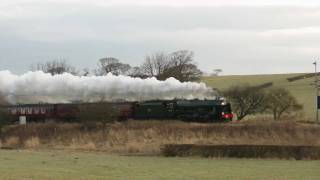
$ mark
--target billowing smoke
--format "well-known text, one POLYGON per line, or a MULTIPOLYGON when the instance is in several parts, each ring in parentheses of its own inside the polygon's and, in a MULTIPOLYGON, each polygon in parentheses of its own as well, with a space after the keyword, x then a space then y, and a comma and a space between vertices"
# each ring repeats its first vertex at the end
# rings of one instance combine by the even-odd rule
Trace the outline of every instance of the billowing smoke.
POLYGON ((209 88, 203 83, 186 82, 182 83, 174 78, 170 78, 165 81, 159 81, 154 78, 143 79, 124 76, 115 76, 111 74, 104 76, 83 76, 81 77, 72 75, 67 73, 53 76, 52 75, 41 71, 31 72, 21 75, 17 75, 13 74, 9 71, 0 71, 0 92, 10 103, 37 103, 41 102, 46 103, 65 103, 77 101, 85 102, 106 101, 117 101, 121 100, 132 101, 163 99, 210 99, 214 98, 216 94, 211 88, 209 88))

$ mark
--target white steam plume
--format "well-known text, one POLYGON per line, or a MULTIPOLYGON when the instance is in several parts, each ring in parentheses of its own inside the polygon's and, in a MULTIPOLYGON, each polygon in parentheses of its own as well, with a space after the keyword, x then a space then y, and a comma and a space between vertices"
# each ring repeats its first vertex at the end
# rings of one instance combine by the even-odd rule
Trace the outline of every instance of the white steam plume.
POLYGON ((215 97, 216 93, 210 88, 209 88, 203 83, 186 82, 182 83, 174 78, 170 78, 165 81, 159 81, 154 78, 143 79, 124 76, 115 76, 111 74, 104 76, 93 76, 81 77, 72 75, 67 73, 53 76, 52 75, 41 71, 33 72, 29 72, 20 76, 13 74, 9 71, 0 71, 0 94, 4 95, 6 99, 12 103, 37 103, 41 102, 48 103, 66 103, 74 101, 94 102, 95 101, 115 101, 119 100, 134 101, 165 99, 211 99, 215 97))

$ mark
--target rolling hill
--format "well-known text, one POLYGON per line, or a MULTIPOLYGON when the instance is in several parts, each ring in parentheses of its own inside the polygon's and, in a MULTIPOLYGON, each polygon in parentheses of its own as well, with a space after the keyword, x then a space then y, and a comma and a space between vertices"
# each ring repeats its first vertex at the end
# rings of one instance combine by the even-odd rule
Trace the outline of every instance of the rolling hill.
POLYGON ((208 85, 222 91, 232 86, 237 85, 245 84, 254 85, 259 85, 272 82, 274 87, 282 87, 288 89, 297 99, 304 107, 304 111, 307 118, 315 120, 316 103, 315 98, 315 91, 314 86, 310 85, 315 82, 313 77, 305 78, 297 78, 297 80, 289 81, 288 78, 291 79, 295 77, 300 77, 304 74, 282 74, 260 75, 233 75, 227 76, 205 77, 202 78, 202 82, 204 82, 208 85))

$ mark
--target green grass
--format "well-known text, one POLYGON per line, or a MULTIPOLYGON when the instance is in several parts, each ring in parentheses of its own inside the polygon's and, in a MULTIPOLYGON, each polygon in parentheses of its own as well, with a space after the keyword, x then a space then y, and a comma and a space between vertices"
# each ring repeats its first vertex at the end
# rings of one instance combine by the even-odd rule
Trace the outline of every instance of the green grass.
POLYGON ((102 153, 89 153, 58 151, 10 151, 0 150, 0 179, 96 179, 137 179, 141 180, 146 179, 250 179, 310 179, 320 179, 320 161, 272 160, 236 159, 216 159, 194 158, 176 158, 154 157, 145 157, 129 156, 109 155, 102 153))
POLYGON ((315 119, 315 110, 316 112, 315 103, 316 105, 315 98, 315 92, 314 87, 310 85, 314 80, 314 78, 309 78, 296 81, 292 82, 287 82, 287 78, 296 76, 301 74, 274 74, 270 75, 249 75, 229 76, 205 77, 201 80, 208 85, 218 89, 218 90, 222 91, 232 86, 237 85, 246 84, 253 85, 257 85, 269 82, 273 82, 275 87, 282 87, 288 89, 297 99, 304 107, 304 111, 307 118, 315 119))

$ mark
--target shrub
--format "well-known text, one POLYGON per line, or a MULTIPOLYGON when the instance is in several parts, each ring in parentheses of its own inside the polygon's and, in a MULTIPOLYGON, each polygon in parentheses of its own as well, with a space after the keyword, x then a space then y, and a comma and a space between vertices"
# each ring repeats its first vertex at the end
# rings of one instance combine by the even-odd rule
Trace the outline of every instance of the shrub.
POLYGON ((162 149, 162 154, 166 156, 191 156, 214 157, 224 157, 247 158, 275 158, 288 159, 293 158, 297 160, 304 159, 320 159, 320 147, 308 146, 297 146, 275 145, 204 145, 182 144, 166 144, 162 149))
POLYGON ((266 94, 262 87, 258 87, 246 85, 241 85, 243 86, 234 86, 230 88, 223 93, 232 103, 233 109, 236 112, 238 120, 242 119, 248 115, 254 114, 262 112, 266 109, 266 94))
POLYGON ((40 144, 40 139, 37 137, 32 137, 28 139, 24 142, 24 147, 27 148, 33 149, 38 147, 40 144))
POLYGON ((4 147, 9 148, 18 148, 20 145, 20 139, 18 137, 14 136, 7 138, 3 144, 4 147))
POLYGON ((267 99, 268 103, 267 110, 273 114, 274 120, 279 120, 283 114, 289 114, 289 113, 298 111, 304 108, 303 107, 303 106, 299 104, 298 103, 294 96, 287 90, 283 88, 273 88, 269 90, 267 94, 267 99))

